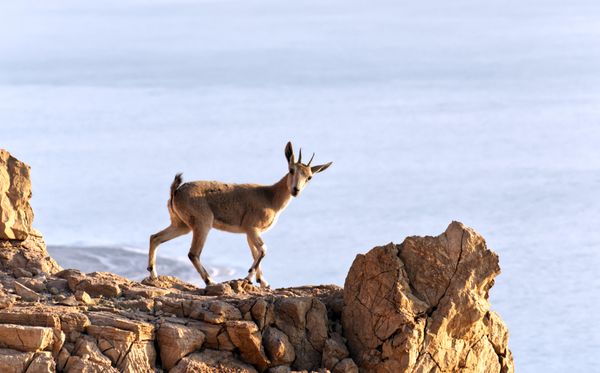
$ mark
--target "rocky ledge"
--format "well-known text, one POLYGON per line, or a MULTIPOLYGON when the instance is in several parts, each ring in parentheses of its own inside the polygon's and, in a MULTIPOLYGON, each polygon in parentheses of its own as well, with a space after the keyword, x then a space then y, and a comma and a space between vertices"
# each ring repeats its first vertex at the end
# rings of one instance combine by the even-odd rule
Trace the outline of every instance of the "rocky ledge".
POLYGON ((410 237, 398 245, 391 243, 357 256, 349 271, 343 288, 332 285, 263 290, 242 281, 234 281, 201 288, 164 275, 153 281, 135 282, 111 273, 97 272, 86 274, 74 269, 63 269, 48 255, 41 235, 31 227, 29 167, 0 149, 0 372, 266 372, 313 371, 328 372, 513 372, 513 360, 508 346, 508 331, 500 317, 489 308, 488 293, 500 271, 496 254, 487 248, 484 239, 473 230, 453 221, 444 233, 436 237, 410 237))

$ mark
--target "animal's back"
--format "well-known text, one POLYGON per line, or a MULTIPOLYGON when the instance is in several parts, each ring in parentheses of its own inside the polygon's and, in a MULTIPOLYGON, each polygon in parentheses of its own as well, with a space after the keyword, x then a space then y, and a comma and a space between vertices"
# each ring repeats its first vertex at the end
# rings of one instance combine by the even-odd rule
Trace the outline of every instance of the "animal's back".
POLYGON ((187 220, 193 219, 198 212, 208 208, 213 214, 215 228, 233 232, 240 232, 247 212, 256 208, 249 202, 266 197, 263 186, 255 184, 238 184, 226 183, 215 181, 194 181, 183 184, 179 187, 175 194, 175 203, 177 210, 187 216, 187 220))

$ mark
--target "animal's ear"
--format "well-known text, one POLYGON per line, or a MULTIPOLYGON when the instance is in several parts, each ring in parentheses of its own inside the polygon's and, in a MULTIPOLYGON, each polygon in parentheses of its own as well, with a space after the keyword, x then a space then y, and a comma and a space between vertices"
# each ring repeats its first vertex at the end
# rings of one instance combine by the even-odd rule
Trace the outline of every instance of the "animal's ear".
POLYGON ((329 167, 331 166, 332 162, 331 162, 321 165, 312 166, 311 168, 311 172, 314 174, 321 172, 325 170, 329 167))
POLYGON ((291 142, 288 141, 288 142, 285 148, 285 156, 287 160, 289 165, 291 165, 295 163, 295 159, 294 157, 293 150, 291 142))

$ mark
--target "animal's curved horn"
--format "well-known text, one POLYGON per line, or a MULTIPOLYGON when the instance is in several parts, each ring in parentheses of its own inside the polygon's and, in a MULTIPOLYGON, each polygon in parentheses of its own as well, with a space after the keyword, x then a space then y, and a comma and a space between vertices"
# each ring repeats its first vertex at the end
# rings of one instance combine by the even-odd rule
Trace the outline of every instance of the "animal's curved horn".
POLYGON ((307 166, 311 166, 310 165, 315 155, 314 151, 312 155, 312 156, 307 165, 307 166))
POLYGON ((301 147, 299 150, 299 154, 298 163, 301 163, 302 157, 301 147))

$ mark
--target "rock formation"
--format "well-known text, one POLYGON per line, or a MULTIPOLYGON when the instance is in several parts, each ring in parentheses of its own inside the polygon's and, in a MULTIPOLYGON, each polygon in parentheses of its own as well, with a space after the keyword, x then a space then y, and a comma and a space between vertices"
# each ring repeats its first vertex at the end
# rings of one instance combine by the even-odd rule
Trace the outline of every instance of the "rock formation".
POLYGON ((507 330, 498 315, 489 309, 488 292, 500 271, 497 255, 488 249, 483 238, 473 230, 453 221, 444 233, 436 237, 409 237, 400 245, 391 244, 375 248, 365 255, 357 255, 346 279, 344 290, 343 328, 352 355, 359 365, 369 371, 393 372, 470 371, 508 372, 512 370, 512 358, 507 347, 507 330))
POLYGON ((29 168, 0 149, 0 333, 0 372, 273 372, 306 371, 335 372, 513 372, 513 365, 506 327, 498 315, 489 310, 488 293, 499 270, 497 257, 474 230, 454 221, 439 237, 409 237, 400 245, 389 244, 357 256, 348 274, 344 288, 329 286, 299 287, 264 291, 239 279, 201 289, 168 276, 137 282, 113 274, 97 272, 86 274, 74 269, 62 270, 47 253, 41 235, 31 227, 33 215, 29 202, 30 195, 29 168))

